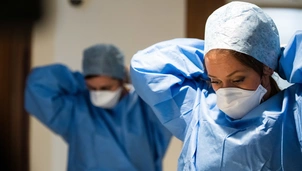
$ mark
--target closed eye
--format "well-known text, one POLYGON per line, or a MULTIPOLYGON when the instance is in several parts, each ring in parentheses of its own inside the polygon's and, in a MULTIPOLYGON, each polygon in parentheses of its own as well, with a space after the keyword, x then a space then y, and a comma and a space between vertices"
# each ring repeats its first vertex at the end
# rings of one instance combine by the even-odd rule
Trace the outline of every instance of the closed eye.
POLYGON ((244 81, 246 79, 244 78, 240 78, 242 79, 233 80, 234 83, 239 83, 244 81))
POLYGON ((217 84, 221 83, 221 81, 215 80, 211 80, 211 82, 210 80, 211 84, 217 84))
POLYGON ((208 83, 213 84, 217 84, 221 83, 221 81, 215 78, 211 78, 210 76, 210 80, 207 81, 208 83))
POLYGON ((110 87, 101 87, 100 90, 110 90, 112 88, 110 87))

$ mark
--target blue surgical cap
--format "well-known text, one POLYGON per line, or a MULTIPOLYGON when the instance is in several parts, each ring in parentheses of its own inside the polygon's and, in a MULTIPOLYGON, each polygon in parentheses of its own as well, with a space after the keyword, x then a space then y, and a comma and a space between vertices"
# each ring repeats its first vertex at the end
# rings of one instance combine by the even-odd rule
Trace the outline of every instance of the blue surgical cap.
POLYGON ((219 8, 212 13, 208 18, 206 23, 205 34, 205 54, 213 49, 228 49, 243 53, 249 55, 253 57, 264 64, 275 70, 277 67, 279 54, 281 53, 279 36, 278 31, 274 22, 268 15, 264 13, 262 9, 255 5, 250 3, 244 2, 235 1, 227 4, 219 8))
POLYGON ((123 80, 125 77, 124 59, 124 55, 122 53, 116 46, 109 44, 96 44, 98 45, 91 46, 84 50, 83 55, 83 61, 82 65, 83 69, 83 75, 85 76, 104 75, 123 80))

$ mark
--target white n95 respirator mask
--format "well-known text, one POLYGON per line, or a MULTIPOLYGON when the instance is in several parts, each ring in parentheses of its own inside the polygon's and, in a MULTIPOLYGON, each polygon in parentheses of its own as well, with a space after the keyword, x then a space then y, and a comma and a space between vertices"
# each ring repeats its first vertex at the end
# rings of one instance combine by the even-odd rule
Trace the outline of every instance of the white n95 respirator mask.
POLYGON ((99 90, 95 91, 91 90, 90 92, 90 96, 92 104, 98 107, 104 108, 106 109, 110 109, 114 107, 118 102, 122 91, 122 88, 118 88, 118 89, 114 91, 104 90, 99 90))
POLYGON ((221 88, 216 91, 217 99, 217 105, 219 109, 225 113, 225 114, 234 119, 239 119, 243 117, 250 111, 258 105, 259 105, 263 97, 267 91, 264 87, 260 84, 256 90, 254 91, 246 90, 238 88, 221 88))

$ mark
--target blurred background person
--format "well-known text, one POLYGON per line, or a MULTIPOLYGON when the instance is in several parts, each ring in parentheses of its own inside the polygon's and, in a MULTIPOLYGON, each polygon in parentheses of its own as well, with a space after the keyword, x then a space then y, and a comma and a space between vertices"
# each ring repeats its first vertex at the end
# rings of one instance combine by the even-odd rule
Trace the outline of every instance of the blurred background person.
POLYGON ((127 87, 125 82, 127 74, 124 63, 124 56, 120 50, 115 46, 111 44, 96 44, 84 50, 82 63, 83 73, 77 72, 72 72, 67 66, 60 64, 55 64, 34 68, 28 77, 25 93, 25 109, 54 132, 62 137, 68 145, 68 170, 72 171, 77 170, 146 170, 155 171, 162 170, 162 161, 172 135, 161 124, 152 111, 136 93, 132 87, 127 87))

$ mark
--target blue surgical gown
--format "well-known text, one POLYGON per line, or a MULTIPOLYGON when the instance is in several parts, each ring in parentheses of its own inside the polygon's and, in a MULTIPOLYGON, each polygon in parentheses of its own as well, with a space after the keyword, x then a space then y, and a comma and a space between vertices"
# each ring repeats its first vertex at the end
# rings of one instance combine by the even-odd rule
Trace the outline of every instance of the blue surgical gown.
POLYGON ((294 84, 259 105, 239 120, 233 120, 219 110, 216 104, 216 94, 208 83, 208 77, 203 63, 204 51, 204 40, 183 38, 174 39, 158 43, 136 53, 131 60, 131 75, 133 84, 139 94, 153 109, 161 121, 176 137, 183 141, 183 147, 178 162, 178 171, 185 171, 253 171, 281 170, 292 171, 302 171, 302 155, 301 151, 302 137, 302 69, 302 34, 295 38, 288 46, 293 48, 284 50, 285 55, 280 60, 280 75, 294 84), (289 59, 295 56, 295 62, 291 63, 289 59))
POLYGON ((52 65, 35 68, 28 77, 25 95, 25 107, 28 112, 32 114, 44 124, 57 134, 63 137, 68 145, 68 171, 158 171, 162 170, 162 161, 172 134, 161 124, 151 109, 136 93, 133 88, 112 110, 107 110, 96 107, 91 103, 89 96, 89 92, 86 88, 83 76, 78 72, 71 72, 66 66, 59 64, 52 65))

